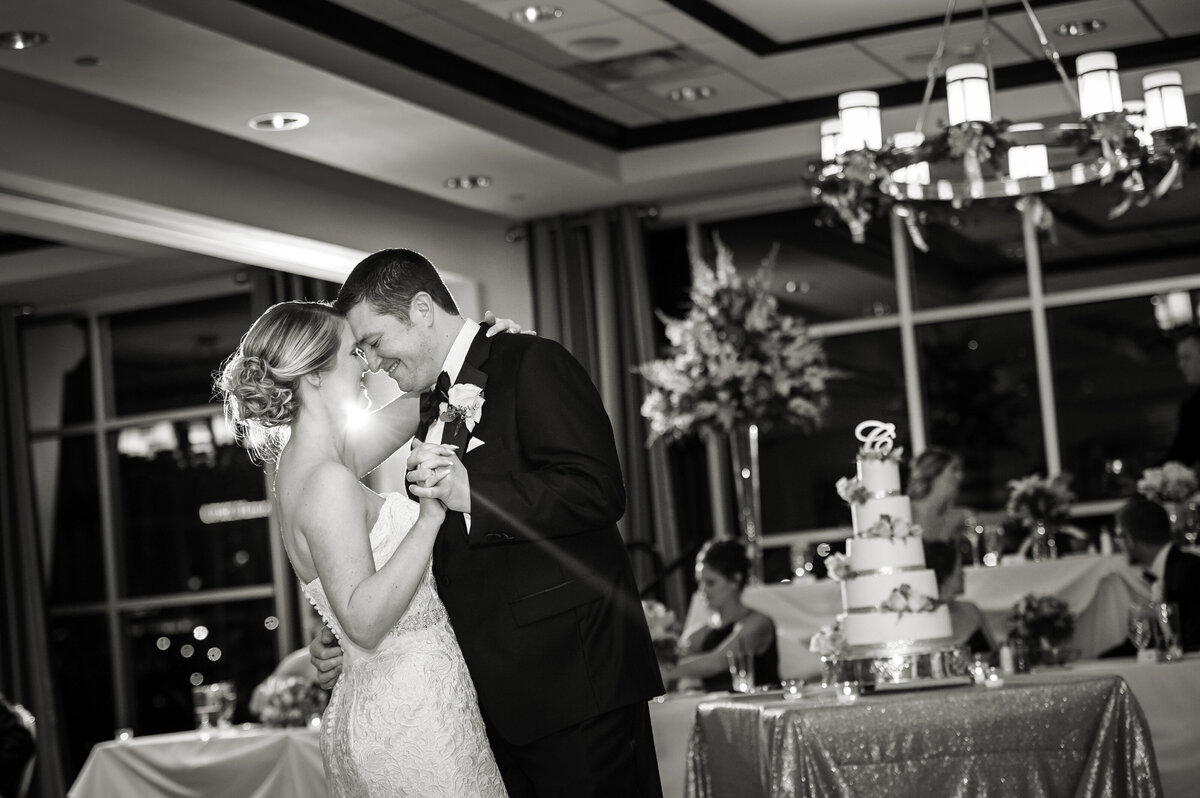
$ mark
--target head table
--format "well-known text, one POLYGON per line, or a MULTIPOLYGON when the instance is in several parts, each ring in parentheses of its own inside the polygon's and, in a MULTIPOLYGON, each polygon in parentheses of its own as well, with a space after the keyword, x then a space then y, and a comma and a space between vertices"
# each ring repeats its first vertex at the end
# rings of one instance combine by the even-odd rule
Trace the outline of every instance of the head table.
POLYGON ((1078 798, 1157 798, 1163 793, 1147 722, 1124 679, 1110 675, 1064 672, 1011 677, 1001 688, 951 687, 865 695, 853 703, 838 703, 830 691, 792 701, 770 694, 732 697, 704 702, 697 707, 688 754, 687 795, 691 798, 754 798, 758 796, 878 796, 924 798, 931 796, 1074 796, 1078 798))

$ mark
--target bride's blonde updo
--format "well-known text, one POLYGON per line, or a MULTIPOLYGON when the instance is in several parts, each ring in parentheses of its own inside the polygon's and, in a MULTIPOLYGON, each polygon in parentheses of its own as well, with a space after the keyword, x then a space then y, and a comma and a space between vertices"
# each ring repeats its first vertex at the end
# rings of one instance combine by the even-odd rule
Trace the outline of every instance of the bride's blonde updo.
POLYGON ((275 460, 288 440, 291 424, 299 413, 298 385, 303 376, 326 371, 334 365, 341 342, 343 317, 327 303, 292 301, 271 306, 255 321, 244 335, 235 353, 227 359, 216 379, 216 390, 223 399, 226 416, 232 424, 239 439, 254 456, 266 462, 275 460))

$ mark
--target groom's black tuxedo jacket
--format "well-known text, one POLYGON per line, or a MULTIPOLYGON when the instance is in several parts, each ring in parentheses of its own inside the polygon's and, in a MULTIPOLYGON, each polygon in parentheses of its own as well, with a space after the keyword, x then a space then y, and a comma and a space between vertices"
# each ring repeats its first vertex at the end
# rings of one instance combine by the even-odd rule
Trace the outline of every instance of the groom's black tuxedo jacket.
POLYGON ((625 492, 610 422, 588 373, 558 342, 527 335, 486 336, 482 328, 473 342, 456 383, 481 386, 485 400, 473 432, 447 423, 442 442, 457 444, 471 483, 471 522, 469 536, 462 513, 449 513, 434 547, 433 572, 479 695, 483 715, 505 740, 520 745, 620 706, 643 701, 665 692, 627 553, 616 523, 625 510, 625 492))

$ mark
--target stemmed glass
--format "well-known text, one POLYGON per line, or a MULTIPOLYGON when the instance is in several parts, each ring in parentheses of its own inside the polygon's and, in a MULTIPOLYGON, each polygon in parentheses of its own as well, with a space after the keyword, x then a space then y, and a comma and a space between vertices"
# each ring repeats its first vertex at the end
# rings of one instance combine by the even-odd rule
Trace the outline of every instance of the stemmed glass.
POLYGON ((1138 650, 1140 659, 1142 652, 1156 645, 1156 638, 1157 620, 1150 604, 1136 603, 1129 606, 1128 617, 1128 635, 1130 640, 1138 650))

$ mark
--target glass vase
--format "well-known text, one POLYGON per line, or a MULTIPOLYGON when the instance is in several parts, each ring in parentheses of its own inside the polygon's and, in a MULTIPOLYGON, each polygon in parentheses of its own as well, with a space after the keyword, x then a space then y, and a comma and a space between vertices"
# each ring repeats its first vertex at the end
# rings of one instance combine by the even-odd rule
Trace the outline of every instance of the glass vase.
POLYGON ((755 423, 736 425, 729 432, 729 447, 734 476, 738 523, 750 563, 748 584, 761 584, 764 580, 763 566, 759 444, 760 427, 755 423))
POLYGON ((1055 541, 1053 527, 1043 519, 1033 519, 1028 523, 1029 535, 1029 558, 1036 562, 1047 561, 1057 559, 1057 549, 1055 541))

